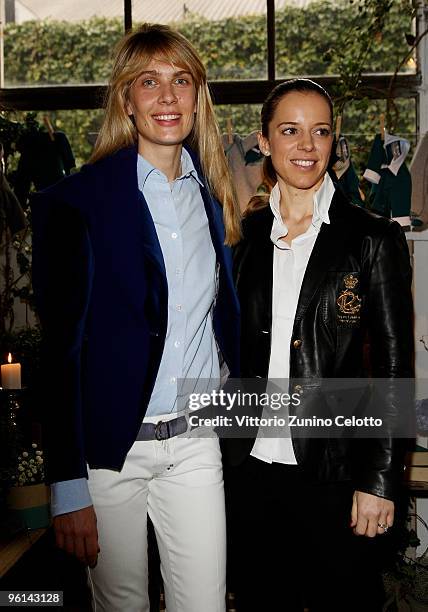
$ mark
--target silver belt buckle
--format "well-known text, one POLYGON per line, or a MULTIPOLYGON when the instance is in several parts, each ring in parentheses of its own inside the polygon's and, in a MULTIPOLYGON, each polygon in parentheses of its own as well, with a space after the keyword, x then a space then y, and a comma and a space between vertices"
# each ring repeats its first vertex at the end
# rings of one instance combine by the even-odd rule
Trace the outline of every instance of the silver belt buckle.
POLYGON ((169 438, 170 436, 169 426, 168 422, 160 421, 155 425, 155 438, 159 441, 165 440, 169 438), (165 428, 162 427, 165 426, 165 428))

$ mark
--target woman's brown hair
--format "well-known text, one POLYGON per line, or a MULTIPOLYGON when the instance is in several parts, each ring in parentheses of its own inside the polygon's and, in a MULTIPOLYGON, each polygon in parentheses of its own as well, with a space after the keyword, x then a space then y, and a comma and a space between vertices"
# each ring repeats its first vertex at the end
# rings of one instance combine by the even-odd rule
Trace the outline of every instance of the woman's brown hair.
MULTIPOLYGON (((269 126, 273 118, 278 105, 282 98, 291 92, 316 93, 320 95, 327 101, 330 110, 331 120, 333 124, 333 103, 331 98, 327 91, 319 84, 309 79, 297 78, 282 82, 274 88, 268 95, 262 107, 261 114, 261 132, 267 139, 269 132, 269 126)), ((263 161, 262 174, 263 179, 261 186, 263 192, 252 197, 245 211, 244 216, 248 215, 255 211, 268 206, 270 193, 273 187, 277 183, 276 173, 270 157, 266 156, 263 161)))

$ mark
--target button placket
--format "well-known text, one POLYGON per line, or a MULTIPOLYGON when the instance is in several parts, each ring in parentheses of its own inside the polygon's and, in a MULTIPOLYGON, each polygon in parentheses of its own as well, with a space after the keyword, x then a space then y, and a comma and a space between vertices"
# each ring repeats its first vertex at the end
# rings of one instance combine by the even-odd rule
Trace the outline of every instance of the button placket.
POLYGON ((183 340, 182 336, 184 311, 182 307, 183 301, 183 252, 180 227, 180 222, 177 212, 176 203, 179 198, 177 196, 177 191, 174 184, 172 192, 170 192, 169 203, 171 214, 169 221, 171 223, 170 238, 170 253, 173 255, 169 262, 174 262, 167 271, 168 282, 169 286, 169 301, 168 305, 170 325, 170 329, 175 331, 173 338, 172 346, 174 353, 173 363, 171 365, 169 381, 170 385, 177 385, 178 380, 183 376, 183 340))

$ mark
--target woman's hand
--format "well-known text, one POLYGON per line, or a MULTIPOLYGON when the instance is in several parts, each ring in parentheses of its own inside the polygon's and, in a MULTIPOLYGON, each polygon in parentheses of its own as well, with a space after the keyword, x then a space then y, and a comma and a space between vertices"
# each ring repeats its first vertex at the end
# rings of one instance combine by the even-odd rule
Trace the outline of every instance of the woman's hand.
POLYGON ((384 498, 360 491, 354 491, 353 502, 351 513, 351 526, 356 535, 364 535, 368 537, 374 537, 386 533, 387 529, 393 525, 394 517, 394 502, 384 498))
POLYGON ((53 521, 53 524, 56 537, 56 543, 58 547, 75 556, 84 564, 92 568, 96 565, 98 554, 100 550, 98 543, 97 520, 93 505, 79 510, 56 516, 53 521))

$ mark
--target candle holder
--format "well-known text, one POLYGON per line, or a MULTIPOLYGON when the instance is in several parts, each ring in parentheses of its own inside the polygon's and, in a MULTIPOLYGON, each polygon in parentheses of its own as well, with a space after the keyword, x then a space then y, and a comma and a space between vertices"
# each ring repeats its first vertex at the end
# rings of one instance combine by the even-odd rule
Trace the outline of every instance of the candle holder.
POLYGON ((0 404, 2 412, 4 411, 4 419, 8 427, 14 429, 18 427, 19 414, 23 401, 25 389, 8 389, 0 388, 0 404))
POLYGON ((17 465, 17 460, 20 450, 23 446, 23 434, 21 425, 22 419, 20 412, 23 406, 23 390, 19 389, 16 390, 0 388, 0 493, 0 497, 4 497, 4 492, 10 487, 13 474, 15 474, 17 465))

